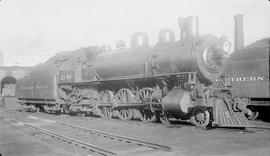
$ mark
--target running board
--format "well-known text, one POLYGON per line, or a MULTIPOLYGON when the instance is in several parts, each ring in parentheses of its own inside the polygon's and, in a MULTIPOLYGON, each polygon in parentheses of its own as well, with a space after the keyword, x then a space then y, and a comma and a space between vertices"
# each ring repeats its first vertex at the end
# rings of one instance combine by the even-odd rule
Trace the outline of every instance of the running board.
POLYGON ((213 119, 214 117, 213 125, 219 127, 236 127, 241 128, 250 127, 254 127, 254 125, 250 124, 248 120, 243 113, 244 112, 234 112, 231 107, 229 102, 224 99, 217 99, 215 104, 214 106, 213 119))

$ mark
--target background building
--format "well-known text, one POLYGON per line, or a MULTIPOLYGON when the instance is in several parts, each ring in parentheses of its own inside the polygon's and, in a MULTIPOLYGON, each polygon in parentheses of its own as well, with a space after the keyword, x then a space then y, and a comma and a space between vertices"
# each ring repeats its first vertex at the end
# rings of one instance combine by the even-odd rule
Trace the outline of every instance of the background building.
POLYGON ((0 51, 0 66, 3 66, 4 65, 3 52, 4 51, 0 51))

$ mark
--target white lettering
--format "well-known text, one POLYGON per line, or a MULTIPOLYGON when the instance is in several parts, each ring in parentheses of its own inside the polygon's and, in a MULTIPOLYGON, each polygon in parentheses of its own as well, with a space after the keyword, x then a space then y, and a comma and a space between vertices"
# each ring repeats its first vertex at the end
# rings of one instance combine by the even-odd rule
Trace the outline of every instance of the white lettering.
POLYGON ((257 81, 263 81, 265 79, 262 77, 257 77, 257 81))
MULTIPOLYGON (((253 77, 251 76, 249 77, 231 77, 225 78, 226 79, 225 82, 226 80, 229 81, 233 82, 235 81, 240 82, 255 81, 264 81, 264 77, 260 76, 253 76, 253 77)), ((224 81, 224 77, 223 79, 221 78, 214 80, 217 82, 221 81, 224 82, 224 81)))

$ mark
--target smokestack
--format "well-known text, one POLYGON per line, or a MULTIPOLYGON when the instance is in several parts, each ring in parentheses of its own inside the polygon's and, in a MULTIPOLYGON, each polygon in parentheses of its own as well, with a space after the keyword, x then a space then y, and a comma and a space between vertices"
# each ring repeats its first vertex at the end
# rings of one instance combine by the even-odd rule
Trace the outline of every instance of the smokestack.
POLYGON ((191 39, 198 36, 199 34, 199 18, 196 16, 190 16, 186 18, 180 17, 178 19, 178 23, 181 30, 180 39, 181 40, 186 40, 191 39))
POLYGON ((235 22, 235 43, 234 48, 235 46, 235 51, 242 49, 244 46, 244 39, 243 24, 243 16, 242 14, 238 14, 234 16, 235 22))
POLYGON ((199 34, 199 20, 198 16, 189 16, 187 19, 188 24, 187 33, 189 37, 190 38, 197 37, 199 34))

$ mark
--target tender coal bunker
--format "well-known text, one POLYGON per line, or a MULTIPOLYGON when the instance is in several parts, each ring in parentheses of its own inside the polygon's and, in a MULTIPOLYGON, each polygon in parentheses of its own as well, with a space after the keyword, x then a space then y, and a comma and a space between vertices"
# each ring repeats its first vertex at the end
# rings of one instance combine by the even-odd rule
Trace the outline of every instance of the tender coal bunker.
POLYGON ((8 76, 4 77, 1 81, 1 94, 5 96, 15 96, 16 86, 16 79, 14 77, 10 76, 8 76))

